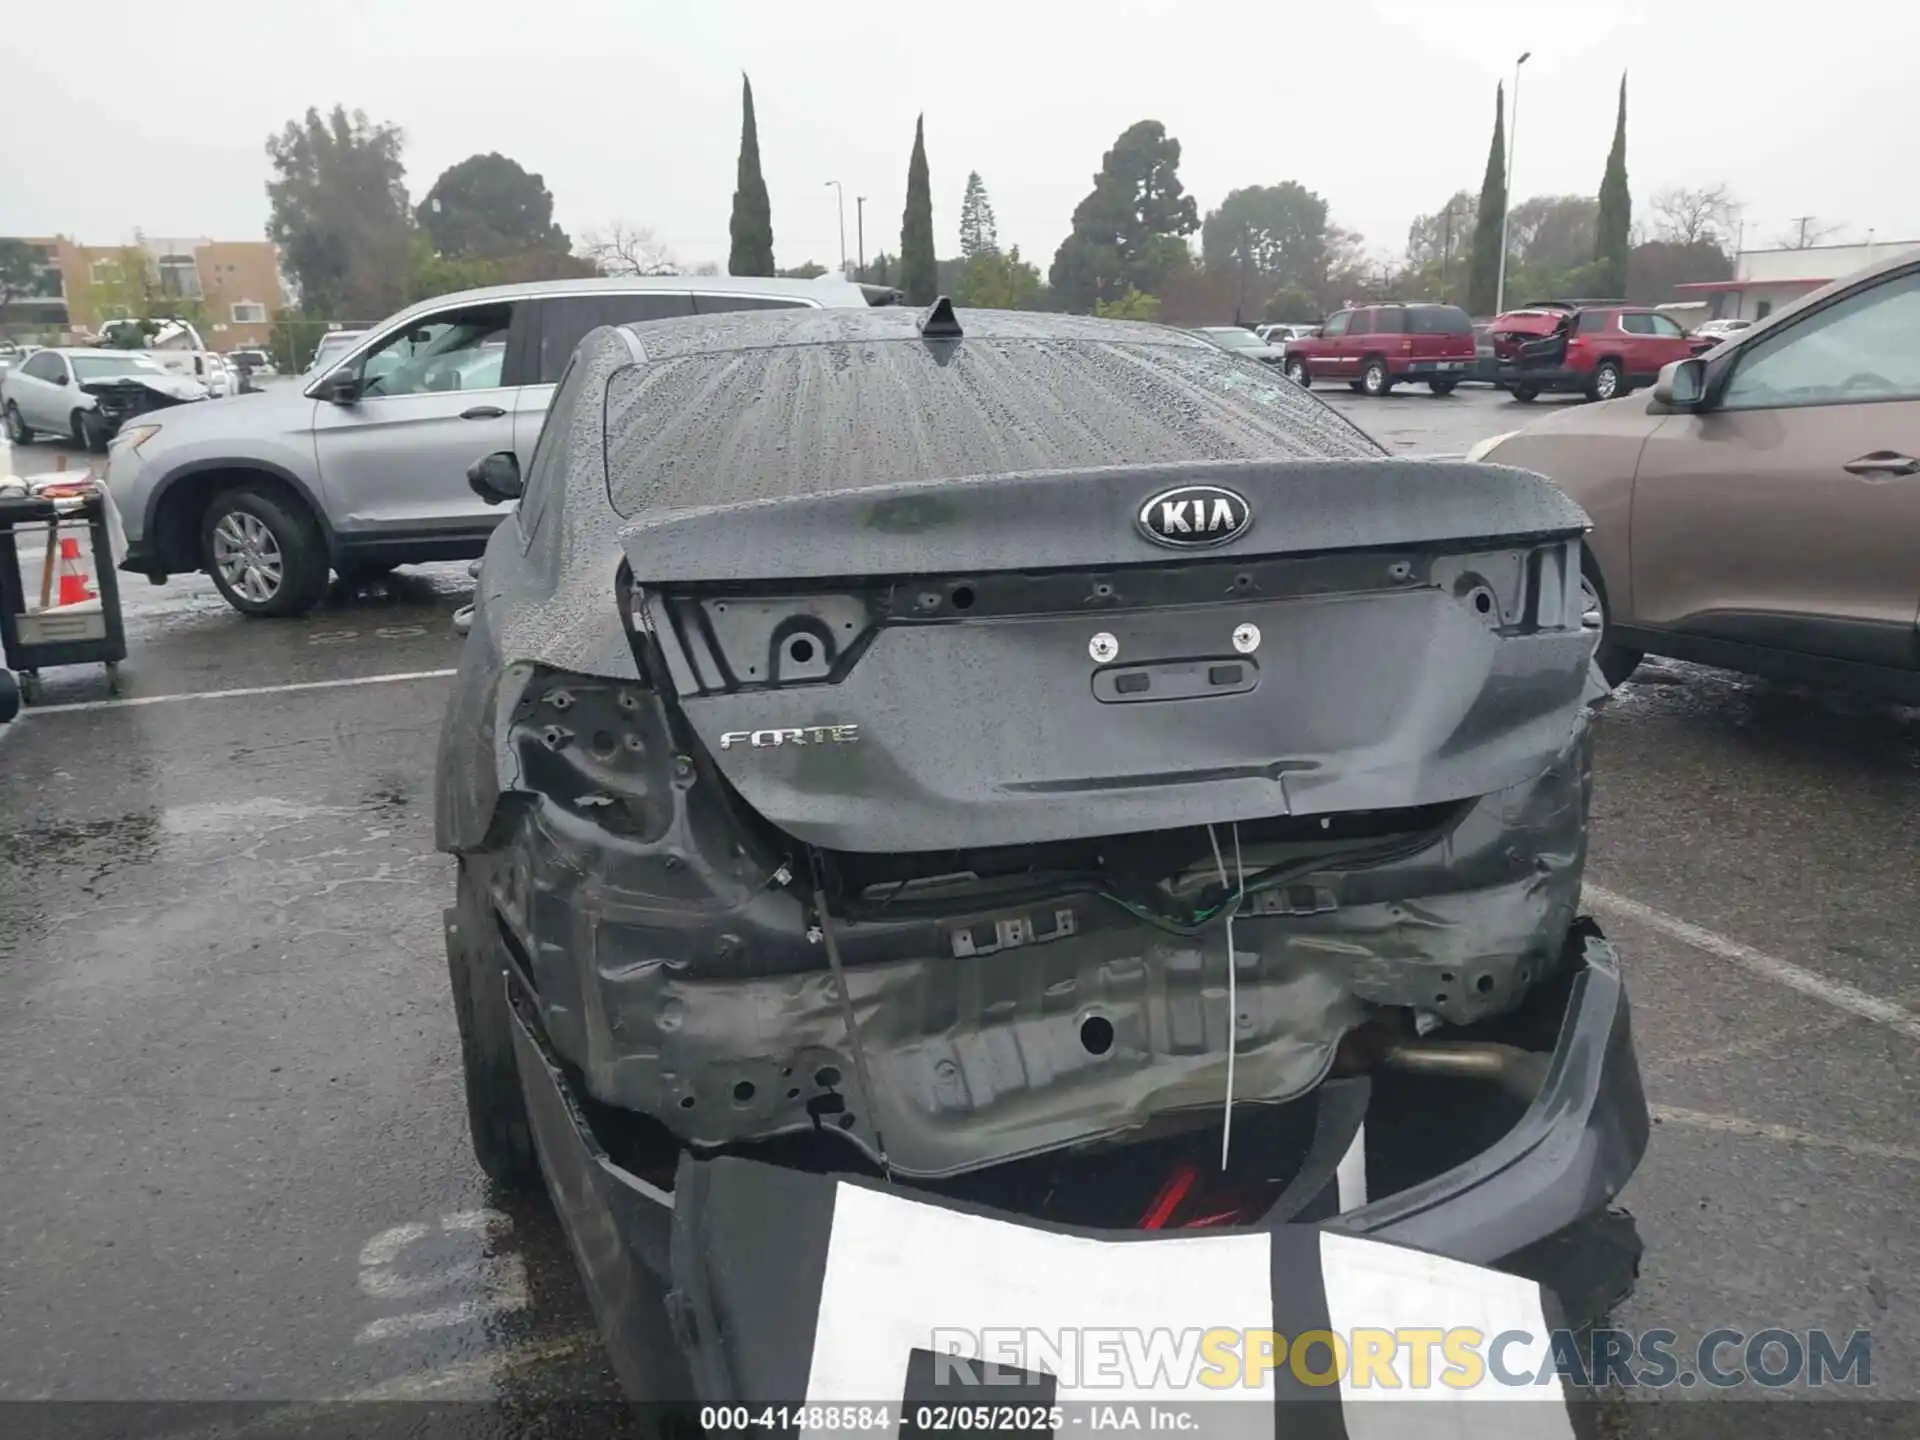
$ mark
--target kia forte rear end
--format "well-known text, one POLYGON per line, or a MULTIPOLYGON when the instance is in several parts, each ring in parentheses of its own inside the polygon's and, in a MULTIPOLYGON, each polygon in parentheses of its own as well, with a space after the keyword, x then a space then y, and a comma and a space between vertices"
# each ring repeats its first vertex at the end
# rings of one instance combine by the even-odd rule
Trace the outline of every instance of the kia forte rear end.
MULTIPOLYGON (((1030 1221, 1112 1232, 1313 1222, 1523 1270, 1554 1264, 1568 1233, 1595 1233, 1646 1145, 1647 1121, 1617 962, 1579 906, 1591 787, 1592 636, 1581 628, 1581 511, 1547 482, 1511 468, 1394 459, 1309 394, 1194 337, 1151 325, 936 309, 761 313, 602 330, 587 338, 555 398, 515 520, 495 532, 441 747, 438 840, 460 859, 449 946, 477 1151, 498 1180, 549 1185, 582 1252, 621 1257, 596 1306, 671 1279, 671 1194, 723 1156, 872 1176, 1030 1221)), ((1564 1289, 1590 1310, 1618 1294, 1638 1245, 1616 1234, 1564 1289)))

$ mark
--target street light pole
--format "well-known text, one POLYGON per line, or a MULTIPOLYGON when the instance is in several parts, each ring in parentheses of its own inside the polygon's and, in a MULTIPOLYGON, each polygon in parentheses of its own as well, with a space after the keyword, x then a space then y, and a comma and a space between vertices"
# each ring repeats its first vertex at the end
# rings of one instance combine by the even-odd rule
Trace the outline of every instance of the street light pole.
POLYGON ((858 274, 863 277, 865 272, 864 247, 864 204, 867 197, 856 196, 857 251, 858 274))
POLYGON ((826 184, 836 189, 838 201, 840 260, 840 271, 844 280, 847 272, 844 215, 844 191, 841 183, 837 180, 829 180, 826 184))
POLYGON ((1508 221, 1511 208, 1513 160, 1517 139, 1517 119, 1521 68, 1531 56, 1529 51, 1521 54, 1515 62, 1513 100, 1508 128, 1508 153, 1504 181, 1495 312, 1500 313, 1504 308, 1504 283, 1507 257, 1508 221))

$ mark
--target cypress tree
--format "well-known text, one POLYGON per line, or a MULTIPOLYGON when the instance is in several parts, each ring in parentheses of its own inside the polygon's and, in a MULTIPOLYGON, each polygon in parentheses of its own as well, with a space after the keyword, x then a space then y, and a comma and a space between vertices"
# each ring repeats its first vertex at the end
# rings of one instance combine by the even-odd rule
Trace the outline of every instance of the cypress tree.
POLYGON ((1626 288, 1631 227, 1631 201, 1626 166, 1626 78, 1623 74, 1620 86, 1615 132, 1598 195, 1595 259, 1603 293, 1610 297, 1624 297, 1626 288))
POLYGON ((1477 209, 1477 219, 1470 256, 1467 309, 1475 316, 1492 315, 1497 304, 1502 236, 1507 201, 1505 169, 1504 108, 1504 85, 1496 86, 1496 117, 1477 209))
POLYGON ((924 143, 924 115, 916 120, 916 133, 910 160, 901 236, 900 264, 900 285, 909 304, 928 305, 936 298, 937 266, 931 212, 930 178, 924 143))
POLYGON ((761 169, 755 114, 750 81, 743 73, 743 117, 736 186, 730 224, 731 246, 728 270, 732 276, 771 276, 775 274, 769 198, 761 169))

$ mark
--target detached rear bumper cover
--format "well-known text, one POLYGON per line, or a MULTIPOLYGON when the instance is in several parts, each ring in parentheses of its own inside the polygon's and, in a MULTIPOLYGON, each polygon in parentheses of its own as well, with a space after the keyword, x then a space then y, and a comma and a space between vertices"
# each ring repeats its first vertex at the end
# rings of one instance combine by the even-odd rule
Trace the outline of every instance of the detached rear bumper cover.
MULTIPOLYGON (((795 1231, 780 1228, 771 1240, 737 1207, 740 1185, 716 1184, 716 1178, 760 1171, 773 1191, 811 1191, 846 1183, 736 1159, 682 1160, 674 1192, 664 1191, 620 1168, 601 1147, 553 1054, 516 1010, 515 1041, 519 1069, 543 1170, 580 1262, 600 1328, 629 1393, 652 1399, 715 1402, 751 1398, 798 1400, 809 1394, 805 1347, 793 1360, 792 1370, 740 1369, 742 1308, 714 1315, 715 1276, 747 1277, 760 1286, 765 1325, 812 1315, 827 1278, 819 1267, 769 1296, 759 1255, 769 1247, 791 1251, 795 1231)), ((1546 1081, 1532 1105, 1508 1134, 1465 1164, 1326 1222, 1321 1231, 1422 1249, 1472 1264, 1510 1268, 1556 1291, 1557 1281, 1526 1263, 1551 1238, 1602 1210, 1622 1190, 1648 1143, 1648 1117, 1633 1047, 1627 999, 1612 948, 1587 921, 1567 941, 1578 969, 1546 1081)), ((1190 1247, 1195 1236, 1152 1238, 1138 1232, 1093 1232, 1092 1238, 1190 1247)), ((966 1326, 974 1317, 943 1311, 938 1295, 928 1297, 927 1327, 966 1326)), ((1275 1229, 1272 1254, 1303 1243, 1280 1236, 1311 1234, 1310 1226, 1275 1229)), ((988 1211, 994 1221, 1021 1229, 1049 1230, 1015 1215, 988 1211)), ((963 1208, 914 1191, 902 1193, 930 1205, 963 1208)), ((1213 1323, 1264 1323, 1230 1314, 1213 1323)), ((1018 1325, 1020 1316, 973 1322, 1018 1325)))

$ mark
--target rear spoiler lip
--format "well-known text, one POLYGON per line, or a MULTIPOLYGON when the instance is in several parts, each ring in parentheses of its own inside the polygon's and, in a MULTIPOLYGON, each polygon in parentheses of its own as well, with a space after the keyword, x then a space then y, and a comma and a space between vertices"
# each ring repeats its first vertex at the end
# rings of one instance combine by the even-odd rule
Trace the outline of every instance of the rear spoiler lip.
POLYGON ((1248 557, 1434 547, 1456 550, 1579 537, 1592 527, 1585 511, 1543 477, 1514 467, 1443 459, 1385 457, 1376 459, 1210 462, 1039 472, 887 485, 719 505, 640 512, 622 525, 617 535, 636 582, 644 586, 786 582, 1018 571, 1096 570, 1248 557), (1182 485, 1224 485, 1246 498, 1255 518, 1243 535, 1223 545, 1183 552, 1148 540, 1134 523, 1140 508, 1152 495, 1182 485))

